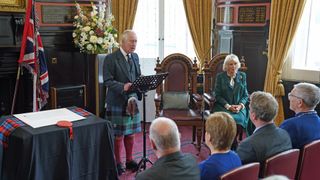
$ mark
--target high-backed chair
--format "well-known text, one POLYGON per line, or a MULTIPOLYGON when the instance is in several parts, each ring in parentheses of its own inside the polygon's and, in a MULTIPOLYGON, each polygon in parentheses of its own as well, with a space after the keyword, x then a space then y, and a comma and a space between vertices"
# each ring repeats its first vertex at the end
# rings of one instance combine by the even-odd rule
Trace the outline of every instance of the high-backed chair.
POLYGON ((226 173, 221 176, 220 175, 220 180, 258 180, 259 169, 260 165, 259 163, 255 162, 256 163, 251 163, 241 166, 226 173))
POLYGON ((320 154, 319 156, 320 148, 320 140, 316 140, 308 144, 303 147, 302 152, 300 156, 297 174, 296 179, 301 180, 320 179, 320 168, 319 170, 320 164, 320 154))
MULTIPOLYGON (((212 94, 214 91, 215 82, 217 74, 223 71, 223 65, 225 58, 225 57, 230 54, 225 53, 221 53, 214 56, 209 62, 205 61, 203 69, 203 97, 205 104, 204 110, 204 114, 205 118, 210 114, 214 106, 215 101, 216 101, 214 96, 212 94)), ((242 138, 242 133, 243 131, 241 125, 237 126, 237 134, 236 138, 238 138, 241 142, 242 138)), ((244 58, 242 57, 240 61, 241 64, 240 71, 246 71, 247 69, 244 58)), ((237 142, 236 140, 235 143, 237 142)), ((237 145, 232 145, 235 146, 237 145)))
POLYGON ((300 150, 298 149, 291 149, 275 155, 269 158, 265 161, 264 167, 261 174, 263 178, 264 177, 265 177, 273 175, 283 175, 289 178, 290 179, 294 179, 296 174, 297 166, 299 158, 299 154, 300 150))
POLYGON ((193 136, 196 130, 197 140, 197 147, 200 152, 203 123, 201 112, 202 102, 202 96, 198 95, 196 87, 197 83, 197 73, 198 69, 196 59, 192 62, 187 56, 177 53, 173 54, 169 55, 160 63, 159 57, 157 60, 156 68, 155 69, 156 73, 162 73, 167 72, 169 73, 167 77, 161 85, 157 87, 155 96, 156 116, 159 117, 159 116, 171 118, 176 122, 178 126, 192 126, 194 131, 193 132, 193 136))

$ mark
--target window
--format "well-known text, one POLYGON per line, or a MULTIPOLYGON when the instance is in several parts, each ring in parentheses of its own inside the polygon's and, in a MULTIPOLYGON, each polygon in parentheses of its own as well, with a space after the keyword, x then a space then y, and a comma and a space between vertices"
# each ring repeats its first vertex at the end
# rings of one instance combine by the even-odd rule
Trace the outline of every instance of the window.
POLYGON ((318 49, 320 38, 320 11, 316 8, 320 7, 320 0, 307 0, 305 6, 298 29, 287 59, 284 69, 283 78, 290 80, 300 80, 318 82, 320 81, 320 68, 319 47, 318 49))
MULTIPOLYGON (((138 42, 136 51, 139 55, 142 74, 147 75, 155 74, 154 68, 156 63, 155 60, 158 56, 161 60, 166 56, 172 53, 176 53, 176 52, 184 54, 192 59, 196 56, 193 47, 193 43, 187 22, 182 0, 139 0, 133 29, 137 34, 138 42)), ((153 98, 147 98, 146 102, 148 109, 146 116, 147 121, 155 118, 155 108, 153 98)), ((155 89, 147 93, 149 97, 154 97, 155 89)), ((142 108, 140 102, 140 109, 142 108)))
POLYGON ((320 0, 307 0, 306 3, 300 24, 299 24, 297 33, 295 38, 294 43, 292 50, 293 54, 293 60, 292 67, 295 69, 299 69, 316 70, 320 71, 320 61, 319 54, 320 28, 320 11, 316 8, 320 7, 320 0))
POLYGON ((187 22, 182 0, 139 0, 138 7, 133 29, 136 31, 138 38, 137 52, 141 58, 153 58, 159 57, 162 59, 169 54, 178 52, 184 54, 193 59, 195 57, 195 53, 193 48, 193 44, 187 22))

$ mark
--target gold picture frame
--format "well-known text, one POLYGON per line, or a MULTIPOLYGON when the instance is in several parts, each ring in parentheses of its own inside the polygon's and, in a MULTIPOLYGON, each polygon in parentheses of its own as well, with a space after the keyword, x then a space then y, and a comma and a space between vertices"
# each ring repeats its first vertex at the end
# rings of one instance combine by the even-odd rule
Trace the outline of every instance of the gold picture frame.
POLYGON ((25 12, 26 8, 26 2, 27 4, 26 0, 1 0, 0 3, 0 12, 25 12))

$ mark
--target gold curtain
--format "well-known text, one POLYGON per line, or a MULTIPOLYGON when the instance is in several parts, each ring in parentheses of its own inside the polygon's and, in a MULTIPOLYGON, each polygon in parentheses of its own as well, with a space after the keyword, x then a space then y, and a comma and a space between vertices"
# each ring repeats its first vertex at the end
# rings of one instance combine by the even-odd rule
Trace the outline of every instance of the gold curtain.
POLYGON ((212 21, 211 17, 212 11, 212 0, 183 0, 185 10, 188 23, 191 34, 193 41, 196 54, 198 59, 200 63, 201 70, 205 60, 210 60, 211 56, 210 50, 211 48, 211 27, 212 21))
POLYGON ((112 14, 114 15, 115 19, 114 23, 113 21, 113 25, 118 31, 119 38, 121 34, 124 30, 128 29, 132 29, 137 9, 138 1, 139 0, 112 0, 112 14))
POLYGON ((305 0, 272 0, 271 3, 270 28, 269 35, 268 62, 264 88, 265 91, 270 93, 275 96, 279 104, 279 111, 277 116, 275 120, 275 124, 279 126, 284 119, 283 105, 282 98, 285 94, 283 85, 281 79, 282 70, 289 48, 291 44, 304 8, 305 0))

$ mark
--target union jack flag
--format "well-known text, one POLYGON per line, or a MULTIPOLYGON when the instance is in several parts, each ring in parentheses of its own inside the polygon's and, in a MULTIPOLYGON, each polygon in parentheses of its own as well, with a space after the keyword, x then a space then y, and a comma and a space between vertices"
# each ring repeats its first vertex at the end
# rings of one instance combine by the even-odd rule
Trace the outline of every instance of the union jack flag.
POLYGON ((29 70, 33 77, 33 111, 39 111, 47 102, 49 87, 49 80, 47 66, 42 41, 38 29, 35 11, 34 7, 34 0, 28 0, 27 8, 26 12, 24 28, 21 48, 18 63, 29 70))

